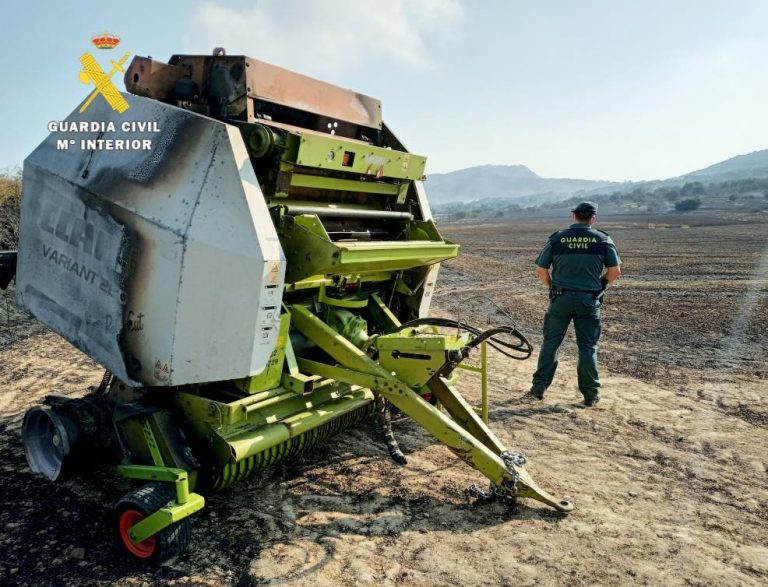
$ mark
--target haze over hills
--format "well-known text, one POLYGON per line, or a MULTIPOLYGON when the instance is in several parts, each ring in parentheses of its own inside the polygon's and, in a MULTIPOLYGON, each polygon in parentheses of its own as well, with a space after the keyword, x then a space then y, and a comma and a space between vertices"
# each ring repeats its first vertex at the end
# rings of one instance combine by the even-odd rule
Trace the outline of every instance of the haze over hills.
POLYGON ((427 187, 430 200, 436 203, 443 203, 493 198, 523 198, 527 196, 536 196, 548 199, 566 197, 582 191, 603 188, 620 184, 614 182, 563 178, 542 178, 524 165, 481 165, 447 173, 427 175, 427 187))
POLYGON ((430 200, 437 205, 488 199, 513 199, 521 204, 550 202, 574 196, 615 191, 623 192, 646 186, 656 187, 681 185, 687 182, 713 182, 768 177, 768 149, 737 156, 702 169, 669 179, 644 182, 617 182, 564 178, 543 178, 524 165, 483 165, 441 174, 430 174, 427 178, 427 190, 430 200))

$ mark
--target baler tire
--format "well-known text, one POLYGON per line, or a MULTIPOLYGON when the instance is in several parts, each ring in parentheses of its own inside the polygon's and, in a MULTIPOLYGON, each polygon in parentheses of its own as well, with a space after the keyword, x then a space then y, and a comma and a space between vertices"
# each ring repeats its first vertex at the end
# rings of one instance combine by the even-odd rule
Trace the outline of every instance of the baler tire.
POLYGON ((187 518, 175 523, 139 544, 133 544, 127 534, 128 529, 133 525, 162 508, 170 501, 176 499, 176 491, 170 486, 159 483, 150 483, 123 496, 115 507, 115 524, 117 532, 117 541, 130 555, 139 560, 155 563, 159 563, 183 553, 188 549, 191 543, 191 520, 187 518))

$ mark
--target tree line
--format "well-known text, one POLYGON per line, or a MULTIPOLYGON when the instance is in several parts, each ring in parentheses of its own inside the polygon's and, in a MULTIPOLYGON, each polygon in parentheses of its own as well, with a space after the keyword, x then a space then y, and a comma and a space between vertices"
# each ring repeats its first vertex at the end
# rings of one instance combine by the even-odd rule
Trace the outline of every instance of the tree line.
POLYGON ((768 177, 762 178, 747 178, 716 182, 690 181, 677 184, 652 182, 618 188, 609 193, 581 193, 566 199, 556 200, 550 196, 547 201, 536 204, 525 205, 505 198, 488 198, 465 203, 438 204, 434 206, 436 214, 450 221, 520 216, 565 208, 586 200, 594 201, 605 210, 633 213, 651 212, 670 213, 692 212, 701 208, 716 209, 733 209, 740 208, 752 212, 768 211, 768 177))

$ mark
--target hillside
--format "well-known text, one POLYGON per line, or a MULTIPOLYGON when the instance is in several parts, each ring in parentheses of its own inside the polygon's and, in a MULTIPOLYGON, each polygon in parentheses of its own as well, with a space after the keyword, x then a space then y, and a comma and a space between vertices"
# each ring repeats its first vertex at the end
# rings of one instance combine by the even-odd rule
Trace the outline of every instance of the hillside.
POLYGON ((768 149, 737 156, 702 169, 684 175, 679 179, 692 180, 706 180, 710 181, 714 180, 737 179, 748 177, 764 177, 768 176, 768 149))
POLYGON ((482 165, 441 174, 430 174, 427 178, 427 187, 430 199, 436 204, 494 198, 520 199, 536 195, 535 201, 556 199, 578 193, 582 191, 618 185, 611 182, 575 179, 542 178, 524 165, 482 165))

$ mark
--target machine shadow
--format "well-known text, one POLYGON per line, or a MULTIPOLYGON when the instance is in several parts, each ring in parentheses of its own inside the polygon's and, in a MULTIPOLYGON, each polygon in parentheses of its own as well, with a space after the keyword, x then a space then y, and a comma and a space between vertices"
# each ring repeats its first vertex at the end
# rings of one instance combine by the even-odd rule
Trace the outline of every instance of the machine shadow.
POLYGON ((524 397, 522 398, 510 398, 503 400, 493 402, 489 410, 489 419, 493 422, 499 422, 514 417, 530 417, 538 415, 557 414, 567 414, 579 410, 589 409, 583 403, 578 401, 566 402, 561 401, 553 404, 549 404, 545 401, 533 400, 524 397))
MULTIPOLYGON (((203 569, 230 569, 221 580, 239 585, 265 581, 248 573, 253 563, 274 543, 310 549, 297 568, 285 568, 281 577, 270 577, 268 585, 311 575, 335 559, 337 542, 346 536, 395 537, 408 532, 449 531, 467 533, 495 525, 535 519, 556 522, 563 515, 544 507, 532 507, 521 501, 514 510, 505 502, 476 500, 468 494, 429 495, 399 488, 397 493, 391 492, 393 479, 387 475, 390 459, 373 418, 322 445, 271 469, 260 476, 208 497, 207 507, 193 518, 194 549, 157 567, 131 561, 115 543, 112 505, 136 485, 116 474, 113 465, 95 465, 80 471, 84 474, 51 483, 29 472, 19 434, 24 409, 0 417, 0 526, 5 552, 0 568, 0 583, 50 585, 93 580, 118 582, 128 577, 153 582, 193 577, 203 569), (353 479, 352 465, 362 461, 379 467, 376 479, 364 488, 351 488, 340 493, 337 484, 312 472, 331 469, 330 479, 353 479)), ((437 442, 414 423, 402 420, 397 425, 406 453, 416 453, 437 442)), ((410 464, 405 467, 427 477, 431 472, 410 464)))

